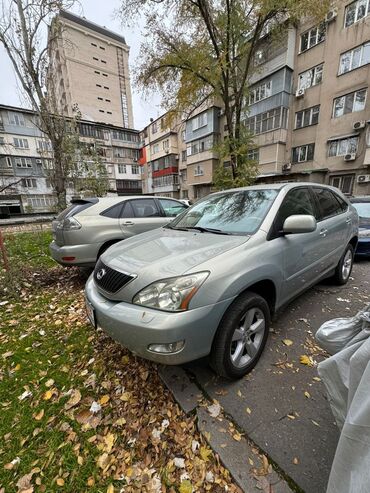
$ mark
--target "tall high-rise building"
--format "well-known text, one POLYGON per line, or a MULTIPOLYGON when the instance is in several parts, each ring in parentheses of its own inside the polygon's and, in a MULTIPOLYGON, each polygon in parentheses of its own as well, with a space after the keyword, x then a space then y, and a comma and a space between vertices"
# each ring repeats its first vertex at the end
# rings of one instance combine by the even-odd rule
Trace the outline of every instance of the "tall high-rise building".
POLYGON ((77 105, 83 119, 114 125, 126 128, 133 128, 133 115, 128 60, 129 50, 124 37, 85 19, 69 12, 61 11, 56 18, 49 34, 50 71, 48 84, 53 84, 59 111, 63 114, 69 116, 73 116, 73 106, 77 105))

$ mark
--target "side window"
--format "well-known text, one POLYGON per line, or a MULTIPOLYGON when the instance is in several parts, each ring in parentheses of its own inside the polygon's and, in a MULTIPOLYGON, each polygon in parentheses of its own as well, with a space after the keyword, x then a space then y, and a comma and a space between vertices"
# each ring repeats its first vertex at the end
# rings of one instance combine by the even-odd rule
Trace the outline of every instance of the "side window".
POLYGON ((341 207, 342 212, 346 212, 348 209, 348 203, 344 200, 338 195, 334 192, 332 192, 335 197, 338 201, 341 207))
POLYGON ((320 221, 334 216, 343 213, 342 207, 338 200, 337 200, 335 196, 330 190, 322 188, 314 188, 314 192, 319 204, 320 212, 320 221))
POLYGON ((175 217, 186 209, 185 205, 175 201, 167 199, 159 199, 159 200, 164 211, 166 217, 175 217))
POLYGON ((131 201, 127 201, 125 202, 124 203, 123 208, 120 215, 121 218, 131 218, 135 217, 135 216, 132 205, 131 206, 131 201))
POLYGON ((100 215, 111 218, 119 218, 120 216, 121 211, 123 203, 122 202, 110 208, 109 208, 101 213, 100 215))
POLYGON ((278 232, 282 230, 284 222, 289 216, 294 215, 311 215, 316 216, 315 206, 312 200, 311 195, 308 189, 302 187, 290 191, 285 198, 277 214, 275 221, 275 231, 278 232))
POLYGON ((153 199, 137 199, 131 201, 131 203, 135 216, 139 218, 156 217, 160 217, 160 215, 155 202, 153 199))

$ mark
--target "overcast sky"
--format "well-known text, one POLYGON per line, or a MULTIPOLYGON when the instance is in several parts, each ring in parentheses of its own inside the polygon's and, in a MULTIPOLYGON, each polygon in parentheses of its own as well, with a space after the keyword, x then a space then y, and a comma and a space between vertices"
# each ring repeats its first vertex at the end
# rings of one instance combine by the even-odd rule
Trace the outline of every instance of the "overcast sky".
MULTIPOLYGON (((84 15, 87 19, 104 26, 124 36, 128 45, 130 46, 130 63, 131 71, 138 56, 142 37, 140 31, 140 27, 130 29, 121 26, 120 21, 114 17, 114 10, 119 6, 119 0, 81 0, 82 12, 79 7, 74 9, 74 12, 79 15, 84 15)), ((26 106, 23 99, 16 80, 13 69, 2 46, 0 49, 0 104, 7 104, 15 106, 26 106)), ((136 129, 141 129, 148 124, 151 117, 155 118, 161 114, 160 103, 160 99, 158 95, 153 95, 144 100, 141 93, 137 90, 131 80, 133 100, 134 125, 136 129)), ((137 22, 138 26, 140 26, 141 22, 137 22)))

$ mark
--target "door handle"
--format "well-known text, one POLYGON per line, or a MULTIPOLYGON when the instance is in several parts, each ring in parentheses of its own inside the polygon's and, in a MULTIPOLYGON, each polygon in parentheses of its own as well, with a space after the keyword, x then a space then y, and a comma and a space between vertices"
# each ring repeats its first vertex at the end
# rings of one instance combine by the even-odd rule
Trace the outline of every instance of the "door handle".
POLYGON ((349 216, 346 220, 346 223, 349 224, 351 223, 351 219, 349 216))
POLYGON ((320 234, 320 236, 326 237, 328 230, 326 229, 322 229, 319 234, 320 234))
POLYGON ((133 226, 134 224, 134 222, 130 221, 126 221, 122 223, 126 226, 133 226))

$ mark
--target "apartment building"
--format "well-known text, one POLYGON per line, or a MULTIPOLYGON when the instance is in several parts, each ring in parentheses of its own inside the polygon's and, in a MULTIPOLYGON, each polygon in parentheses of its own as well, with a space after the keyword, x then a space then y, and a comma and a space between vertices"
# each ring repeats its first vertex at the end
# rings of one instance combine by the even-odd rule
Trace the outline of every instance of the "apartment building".
POLYGON ((33 111, 5 105, 0 105, 0 210, 9 212, 14 215, 29 212, 50 212, 55 209, 55 197, 48 178, 48 171, 52 166, 52 156, 50 143, 35 124, 35 115, 33 111))
POLYGON ((128 60, 129 54, 129 48, 126 43, 124 37, 105 28, 67 11, 62 11, 55 20, 49 36, 50 75, 48 85, 53 84, 60 113, 69 116, 73 116, 73 106, 77 105, 83 119, 105 123, 126 128, 133 128, 133 114, 128 60), (53 37, 56 29, 60 30, 60 35, 53 37))
POLYGON ((293 96, 290 108, 289 131, 289 139, 284 170, 286 179, 306 180, 329 184, 337 187, 347 194, 363 195, 370 194, 370 111, 369 93, 370 71, 370 1, 357 0, 353 2, 338 1, 335 8, 328 13, 326 19, 320 23, 304 22, 298 27, 296 35, 296 50, 294 63, 293 96))
POLYGON ((146 164, 143 173, 143 193, 179 198, 180 196, 180 178, 179 174, 180 166, 183 157, 182 152, 181 140, 183 135, 181 122, 177 120, 169 120, 168 115, 165 114, 151 122, 142 132, 142 156, 144 152, 146 164))
MULTIPOLYGON (((53 167, 53 156, 50 142, 36 125, 36 113, 30 110, 4 105, 0 105, 0 206, 7 207, 10 213, 15 214, 30 212, 49 212, 54 211, 56 202, 54 193, 49 179, 50 171, 53 167)), ((140 140, 138 131, 101 123, 97 124, 82 119, 78 125, 80 142, 89 146, 93 146, 99 159, 106 169, 109 182, 109 191, 118 195, 141 194, 141 172, 142 166, 138 163, 139 157, 140 140)), ((67 182, 67 200, 79 195, 75 188, 77 182, 72 177, 67 182)))

